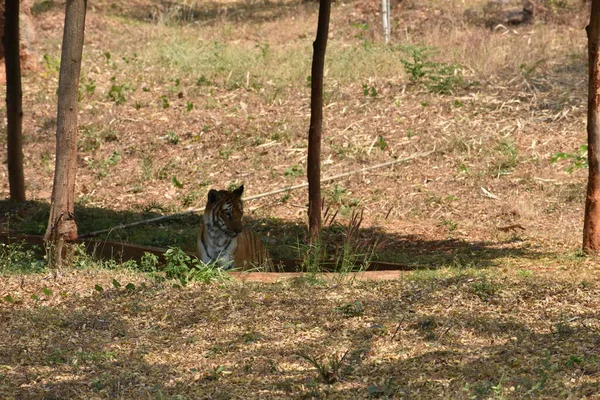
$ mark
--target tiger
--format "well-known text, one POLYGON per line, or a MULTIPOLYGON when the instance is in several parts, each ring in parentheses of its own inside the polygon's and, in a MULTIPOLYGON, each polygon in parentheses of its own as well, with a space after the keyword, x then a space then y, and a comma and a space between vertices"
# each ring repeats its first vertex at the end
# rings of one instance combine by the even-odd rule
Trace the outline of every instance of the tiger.
POLYGON ((220 268, 224 270, 236 268, 242 270, 258 267, 262 270, 271 271, 273 267, 273 262, 266 249, 257 235, 253 232, 244 228, 242 223, 243 211, 243 203, 241 198, 244 190, 244 184, 232 191, 211 189, 208 194, 202 225, 199 230, 197 242, 197 254, 200 260, 206 264, 214 263, 220 268))

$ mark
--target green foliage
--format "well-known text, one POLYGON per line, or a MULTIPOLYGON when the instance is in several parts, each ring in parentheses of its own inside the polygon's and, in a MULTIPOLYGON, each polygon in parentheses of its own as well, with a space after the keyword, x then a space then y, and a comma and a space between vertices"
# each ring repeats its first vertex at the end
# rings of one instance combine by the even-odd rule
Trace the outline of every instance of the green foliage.
POLYGON ((337 312, 338 312, 346 318, 350 318, 364 315, 364 309, 362 303, 359 301, 355 301, 335 308, 337 312))
POLYGON ((163 109, 166 109, 170 107, 169 101, 167 96, 165 95, 161 95, 159 99, 160 99, 161 105, 163 109))
POLYGON ((565 170, 571 174, 575 169, 588 168, 588 145, 584 144, 584 145, 579 146, 578 150, 571 153, 558 152, 553 155, 551 159, 551 163, 555 163, 559 161, 564 160, 570 161, 569 166, 565 170))
POLYGON ((376 145, 380 150, 384 151, 388 146, 388 145, 384 137, 382 136, 378 136, 377 140, 376 145))
POLYGON ((36 256, 35 248, 27 248, 24 241, 14 241, 16 242, 0 243, 0 274, 27 273, 36 273, 43 272, 45 268, 45 262, 36 256))
POLYGON ((179 188, 183 188, 184 187, 183 183, 182 183, 178 180, 176 176, 172 176, 172 183, 175 187, 179 188))
POLYGON ((496 149, 500 154, 500 158, 494 165, 497 172, 501 174, 510 172, 516 168, 518 164, 518 149, 513 140, 504 139, 500 140, 496 149))
POLYGON ((155 254, 147 252, 145 252, 142 257, 139 264, 139 269, 144 272, 155 272, 158 270, 159 264, 159 258, 155 254))
POLYGON ((362 87, 363 91, 363 95, 366 97, 377 97, 378 93, 376 88, 374 86, 366 84, 363 84, 362 87))
POLYGON ((129 84, 126 83, 122 84, 117 84, 115 75, 110 79, 112 83, 107 95, 108 98, 118 105, 125 103, 127 99, 126 99, 125 95, 127 92, 132 90, 129 84))
POLYGON ((173 131, 169 131, 166 135, 166 139, 169 144, 176 145, 179 143, 180 139, 178 135, 173 131))
POLYGON ((207 265, 195 258, 193 259, 182 250, 180 248, 170 247, 165 253, 166 264, 164 270, 167 279, 173 279, 178 280, 183 287, 189 282, 200 281, 198 282, 210 283, 216 281, 224 281, 229 279, 229 275, 215 265, 207 265))
POLYGON ((437 50, 430 47, 415 45, 403 45, 398 48, 406 56, 400 60, 405 71, 409 76, 410 81, 416 84, 421 84, 427 88, 430 92, 441 94, 450 94, 456 87, 462 83, 462 78, 459 73, 462 68, 458 65, 453 65, 441 62, 437 62, 431 61, 432 56, 437 55, 437 50))
POLYGON ((285 168, 284 172, 284 176, 291 177, 295 177, 300 176, 304 174, 304 170, 301 166, 297 165, 293 165, 292 167, 286 168, 285 168))

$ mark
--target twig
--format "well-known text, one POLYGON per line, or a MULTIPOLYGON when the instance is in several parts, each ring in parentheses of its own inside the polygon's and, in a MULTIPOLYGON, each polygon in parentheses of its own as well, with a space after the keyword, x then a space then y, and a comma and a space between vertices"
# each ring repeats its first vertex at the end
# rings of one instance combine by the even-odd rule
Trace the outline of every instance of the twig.
MULTIPOLYGON (((79 235, 79 238, 84 238, 96 236, 100 234, 110 232, 114 230, 127 228, 151 223, 161 221, 172 218, 179 217, 202 212, 202 209, 193 209, 174 214, 157 217, 131 223, 118 225, 114 227, 100 230, 81 235, 79 235)), ((336 175, 322 179, 320 183, 324 183, 342 178, 358 173, 364 172, 375 169, 393 165, 399 163, 427 156, 431 154, 435 151, 435 146, 434 149, 424 153, 416 153, 408 157, 396 159, 391 161, 336 175)), ((308 183, 306 182, 301 184, 295 185, 252 196, 246 197, 243 201, 249 201, 281 193, 306 187, 308 187, 308 183)))

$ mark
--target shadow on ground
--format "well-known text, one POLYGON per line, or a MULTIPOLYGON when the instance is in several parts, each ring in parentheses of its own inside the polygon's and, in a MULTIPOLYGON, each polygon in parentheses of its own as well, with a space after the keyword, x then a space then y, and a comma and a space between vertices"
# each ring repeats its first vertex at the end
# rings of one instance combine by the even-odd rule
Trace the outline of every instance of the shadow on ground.
POLYGON ((30 399, 89 398, 93 396, 113 398, 256 398, 260 396, 275 398, 488 398, 492 397, 527 398, 577 398, 599 395, 600 362, 596 351, 599 340, 597 315, 589 301, 598 295, 598 287, 556 282, 542 278, 500 287, 485 300, 472 293, 475 281, 391 282, 352 290, 311 287, 292 290, 284 285, 222 287, 206 286, 177 290, 162 286, 138 287, 134 290, 112 289, 87 297, 62 295, 31 308, 16 306, 0 308, 7 333, 0 338, 0 390, 11 398, 30 399), (321 382, 316 370, 297 354, 304 353, 323 360, 347 350, 347 357, 337 374, 338 382, 328 385, 321 382), (339 313, 339 306, 349 301, 360 301, 365 310, 355 317, 339 313), (545 310, 540 304, 549 299, 562 310, 545 310))
MULTIPOLYGON (((349 226, 334 224, 324 228, 323 237, 324 261, 335 262, 344 256, 352 257, 358 262, 365 259, 417 267, 437 268, 446 266, 484 268, 497 266, 498 260, 509 257, 533 260, 547 258, 551 254, 531 248, 528 244, 515 239, 502 242, 472 242, 462 239, 432 240, 413 235, 390 233, 378 228, 359 228, 353 231, 349 226)), ((122 229, 115 229, 97 236, 101 240, 135 245, 165 248, 175 246, 194 254, 198 229, 202 220, 199 214, 188 214, 148 224, 122 229)), ((308 247, 306 243, 307 231, 305 226, 277 219, 246 219, 246 226, 262 235, 264 242, 272 256, 277 259, 304 259, 308 247)), ((16 204, 9 201, 0 201, 0 211, 2 230, 18 234, 41 235, 45 233, 49 212, 49 204, 32 200, 22 204, 16 204)), ((75 215, 80 236, 101 230, 113 228, 121 224, 136 222, 164 215, 166 210, 144 209, 137 211, 116 211, 93 207, 76 206, 75 215)))

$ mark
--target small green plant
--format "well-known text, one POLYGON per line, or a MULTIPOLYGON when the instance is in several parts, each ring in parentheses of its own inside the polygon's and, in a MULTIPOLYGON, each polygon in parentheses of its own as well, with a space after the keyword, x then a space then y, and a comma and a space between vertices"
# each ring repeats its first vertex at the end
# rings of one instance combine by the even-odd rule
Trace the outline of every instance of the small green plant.
POLYGON ((372 97, 377 97, 378 93, 376 88, 374 86, 366 84, 363 84, 363 86, 362 84, 363 94, 366 98, 367 96, 372 97))
POLYGON ((451 220, 447 219, 442 219, 441 224, 447 228, 450 232, 454 231, 457 227, 457 223, 451 220))
POLYGON ((327 384, 332 384, 338 381, 340 378, 341 369, 348 354, 348 350, 341 355, 334 355, 327 360, 323 361, 320 359, 303 351, 295 353, 300 357, 308 362, 317 369, 321 381, 327 384))
POLYGON ((566 160, 570 162, 568 166, 565 170, 570 173, 571 173, 576 169, 588 168, 588 145, 584 144, 584 145, 579 146, 578 150, 571 153, 558 152, 554 154, 551 158, 551 163, 555 163, 562 160, 566 160))
POLYGON ((501 154, 501 158, 495 163, 495 168, 500 174, 507 173, 515 169, 518 164, 518 148, 512 140, 501 140, 496 148, 497 151, 501 154))
POLYGON ((178 135, 173 131, 169 131, 166 135, 166 139, 169 144, 176 145, 179 143, 180 139, 178 135))
POLYGON ((498 292, 500 288, 498 284, 490 280, 485 276, 473 282, 470 285, 469 291, 474 294, 478 297, 483 301, 488 301, 498 292))
POLYGON ((163 109, 168 109, 170 106, 168 98, 166 95, 161 95, 159 99, 160 99, 160 102, 163 109))
POLYGON ((24 241, 13 241, 15 242, 4 243, 0 243, 0 274, 9 273, 37 273, 42 272, 45 268, 44 262, 37 257, 35 252, 35 248, 27 248, 24 241))
POLYGON ((364 309, 362 303, 359 301, 356 301, 337 307, 336 306, 336 311, 346 318, 350 318, 364 315, 364 309))
POLYGON ((213 368, 213 370, 211 370, 206 378, 208 380, 210 380, 215 381, 220 379, 220 378, 223 374, 225 370, 225 366, 221 365, 216 366, 218 367, 213 368))
POLYGON ((195 258, 193 259, 179 248, 171 247, 164 254, 166 262, 164 270, 167 279, 173 279, 178 280, 183 287, 189 282, 200 282, 209 283, 215 281, 224 281, 229 279, 229 275, 215 265, 211 264, 207 265, 195 258))
POLYGON ((388 146, 386 141, 384 137, 382 136, 378 136, 377 140, 376 145, 380 150, 384 151, 388 146))
POLYGON ((292 167, 286 168, 285 168, 284 172, 284 176, 289 177, 295 177, 300 176, 304 174, 304 170, 301 166, 297 165, 293 165, 292 167))
POLYGON ((126 100, 125 94, 132 89, 127 83, 121 84, 117 84, 115 75, 111 79, 112 84, 107 94, 108 98, 118 105, 125 103, 127 99, 126 100))
POLYGON ((405 54, 405 58, 401 58, 401 62, 405 71, 409 76, 410 81, 416 84, 423 84, 430 92, 441 94, 450 94, 455 87, 462 83, 462 78, 459 74, 461 67, 457 65, 452 65, 444 63, 431 61, 432 56, 437 55, 437 50, 430 47, 414 45, 404 45, 399 47, 400 51, 405 54))
POLYGON ((194 107, 194 104, 192 102, 188 101, 186 101, 186 110, 188 113, 191 112, 194 107))
POLYGON ((182 183, 178 180, 176 176, 172 176, 172 183, 175 187, 180 188, 180 189, 184 187, 183 183, 182 183))
POLYGON ((230 157, 233 153, 233 149, 229 148, 230 147, 226 147, 222 149, 219 149, 218 153, 220 158, 225 160, 230 158, 230 157))
POLYGON ((140 270, 144 272, 155 272, 158 270, 159 262, 159 258, 155 254, 147 252, 145 252, 141 258, 139 265, 140 270))
POLYGON ((211 85, 211 82, 203 75, 201 75, 201 77, 197 79, 196 84, 198 86, 207 86, 211 85))

